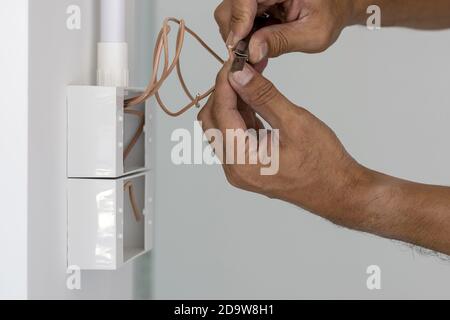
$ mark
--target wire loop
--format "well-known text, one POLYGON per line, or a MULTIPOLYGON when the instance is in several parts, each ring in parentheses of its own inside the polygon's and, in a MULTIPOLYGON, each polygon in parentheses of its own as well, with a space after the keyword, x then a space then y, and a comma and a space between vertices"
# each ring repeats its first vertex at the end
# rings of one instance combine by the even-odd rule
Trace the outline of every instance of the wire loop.
POLYGON ((186 83, 182 73, 180 59, 186 34, 189 34, 218 61, 224 65, 224 60, 210 47, 200 37, 200 36, 186 26, 184 20, 179 20, 175 18, 166 18, 160 31, 157 38, 157 42, 153 54, 153 59, 152 72, 149 84, 142 94, 125 101, 125 113, 140 117, 140 123, 136 132, 131 141, 125 149, 124 154, 124 161, 128 157, 143 131, 145 123, 145 114, 141 114, 136 110, 130 108, 141 104, 153 96, 155 97, 157 102, 163 111, 168 115, 172 117, 176 117, 182 115, 193 107, 200 108, 201 102, 209 97, 214 92, 215 88, 211 88, 203 94, 199 93, 194 97, 190 91, 186 83), (176 112, 171 111, 162 100, 159 91, 163 84, 171 74, 176 67, 178 79, 185 94, 191 102, 176 112), (174 60, 169 64, 169 43, 168 36, 171 30, 169 23, 173 22, 178 25, 177 39, 176 44, 174 60), (163 68, 160 78, 158 78, 159 71, 162 58, 163 58, 163 68))
POLYGON ((153 57, 153 68, 150 83, 141 95, 127 100, 125 104, 127 108, 138 105, 155 95, 157 102, 164 112, 170 116, 175 117, 179 116, 186 112, 194 106, 198 107, 200 103, 211 95, 214 90, 214 86, 203 94, 199 94, 194 98, 187 85, 182 74, 180 60, 186 34, 187 32, 220 63, 224 65, 224 60, 194 32, 186 26, 184 20, 179 20, 175 18, 166 18, 158 35, 153 57), (183 90, 191 102, 179 110, 174 112, 169 109, 164 103, 161 98, 159 91, 163 84, 175 69, 177 70, 177 75, 183 90), (172 22, 179 26, 177 34, 175 53, 173 60, 169 64, 169 46, 168 35, 171 29, 169 25, 172 22), (162 57, 164 61, 163 69, 159 78, 158 77, 162 57))

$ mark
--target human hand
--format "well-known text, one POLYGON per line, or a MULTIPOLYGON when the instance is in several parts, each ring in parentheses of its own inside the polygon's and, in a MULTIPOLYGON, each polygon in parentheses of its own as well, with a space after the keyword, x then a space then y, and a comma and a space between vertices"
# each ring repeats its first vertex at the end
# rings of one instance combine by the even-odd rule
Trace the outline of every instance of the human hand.
MULTIPOLYGON (((208 137, 208 131, 218 128, 225 139, 225 144, 215 150, 222 162, 226 177, 231 184, 239 188, 289 202, 321 216, 339 225, 418 245, 450 255, 450 241, 448 236, 450 228, 450 188, 416 183, 389 176, 373 171, 358 164, 347 152, 331 129, 304 108, 296 106, 280 93, 273 84, 247 64, 242 72, 229 73, 232 62, 228 62, 217 77, 215 92, 198 116, 208 137), (236 136, 227 137, 226 131, 230 129, 240 130, 244 133, 264 128, 255 112, 269 123, 272 128, 267 134, 256 135, 257 147, 252 147, 250 136, 245 134, 244 157, 246 161, 261 151, 263 147, 279 139, 278 169, 274 175, 262 175, 262 168, 268 163, 242 164, 227 163, 230 155, 228 147, 237 143, 240 137, 236 136), (278 129, 278 135, 273 133, 278 129)), ((240 154, 231 154, 231 159, 236 159, 240 154)), ((234 153, 240 149, 232 147, 234 153)), ((272 160, 276 157, 271 153, 272 160)))
POLYGON ((279 18, 283 23, 263 28, 258 31, 252 36, 249 47, 250 53, 250 63, 255 64, 266 58, 276 57, 289 52, 296 52, 315 53, 324 51, 335 42, 344 28, 354 22, 355 11, 357 10, 357 1, 347 0, 224 0, 215 11, 215 18, 218 24, 223 38, 227 41, 227 45, 234 47, 238 42, 246 37, 251 31, 255 17, 265 12, 269 12, 279 18))
MULTIPOLYGON (((273 84, 247 64, 242 72, 229 73, 229 62, 217 76, 216 91, 198 116, 205 131, 216 128, 222 132, 223 137, 227 137, 226 130, 230 129, 246 131, 250 129, 262 129, 262 124, 253 112, 258 114, 271 125, 272 129, 279 129, 279 171, 274 175, 261 175, 261 164, 229 164, 222 162, 227 179, 233 185, 239 188, 290 202, 320 215, 330 220, 351 226, 355 218, 359 220, 357 203, 364 203, 365 196, 362 182, 368 170, 359 165, 346 151, 332 130, 304 108, 296 106, 280 93, 273 84)), ((220 152, 222 160, 228 159, 226 146, 220 152)), ((247 160, 252 152, 247 143, 245 151, 247 160)), ((225 146, 236 142, 225 140, 225 146)), ((260 135, 259 139, 268 139, 267 136, 260 135)), ((260 146, 268 141, 258 141, 260 146)))

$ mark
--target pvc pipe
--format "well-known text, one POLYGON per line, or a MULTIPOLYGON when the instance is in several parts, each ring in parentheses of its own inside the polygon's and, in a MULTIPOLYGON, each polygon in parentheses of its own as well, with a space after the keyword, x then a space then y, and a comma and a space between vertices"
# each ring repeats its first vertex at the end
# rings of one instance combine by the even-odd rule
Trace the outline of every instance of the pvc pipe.
POLYGON ((126 0, 101 0, 101 37, 100 42, 126 42, 126 26, 125 22, 126 18, 126 0))
POLYGON ((128 45, 126 41, 126 0, 101 0, 101 37, 98 46, 98 57, 97 84, 100 86, 123 87, 128 87, 129 83, 128 54, 128 45))

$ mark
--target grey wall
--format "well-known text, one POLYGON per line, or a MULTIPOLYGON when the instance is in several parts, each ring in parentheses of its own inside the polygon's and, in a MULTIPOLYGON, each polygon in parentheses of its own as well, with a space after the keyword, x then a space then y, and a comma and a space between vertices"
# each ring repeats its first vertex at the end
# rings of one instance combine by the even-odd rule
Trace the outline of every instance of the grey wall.
MULTIPOLYGON (((233 189, 225 181, 221 168, 216 166, 174 166, 169 157, 174 144, 170 140, 171 132, 178 127, 192 130, 196 111, 174 121, 160 112, 158 117, 156 246, 152 257, 153 297, 158 298, 426 298, 450 298, 450 264, 439 259, 418 254, 408 247, 391 241, 340 228, 288 204, 233 189), (366 267, 377 263, 382 269, 382 290, 373 292, 366 289, 366 267)), ((450 72, 450 32, 423 32, 387 29, 373 33, 363 28, 352 28, 345 31, 337 44, 324 54, 314 55, 293 54, 273 61, 266 73, 291 100, 306 107, 332 127, 352 154, 365 165, 401 177, 429 183, 450 185, 450 151, 447 138, 450 134, 450 95, 448 76, 450 72)), ((213 10, 219 1, 188 0, 156 1, 153 25, 158 27, 164 16, 182 17, 225 57, 225 51, 212 17, 213 10)), ((219 66, 194 45, 188 45, 183 57, 187 78, 193 90, 203 90, 212 83, 219 66)), ((171 82, 163 93, 176 105, 184 101, 181 91, 175 91, 175 82, 171 82)))

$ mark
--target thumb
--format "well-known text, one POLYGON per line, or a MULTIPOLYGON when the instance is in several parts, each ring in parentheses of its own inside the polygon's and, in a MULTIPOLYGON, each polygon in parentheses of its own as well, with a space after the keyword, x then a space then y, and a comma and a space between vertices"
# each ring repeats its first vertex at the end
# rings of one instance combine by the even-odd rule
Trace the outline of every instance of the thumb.
POLYGON ((246 104, 247 104, 274 128, 280 128, 284 121, 288 120, 291 116, 293 111, 296 107, 285 97, 284 97, 272 83, 253 69, 250 65, 246 64, 243 70, 232 73, 229 74, 229 80, 232 87, 246 104))
POLYGON ((309 48, 314 40, 315 39, 311 39, 312 35, 318 36, 316 32, 309 32, 303 28, 299 28, 299 21, 295 21, 288 23, 278 24, 263 28, 254 33, 250 41, 249 47, 250 55, 250 62, 254 64, 257 63, 266 58, 272 58, 280 56, 286 53, 299 51, 306 52, 310 52, 309 48))

